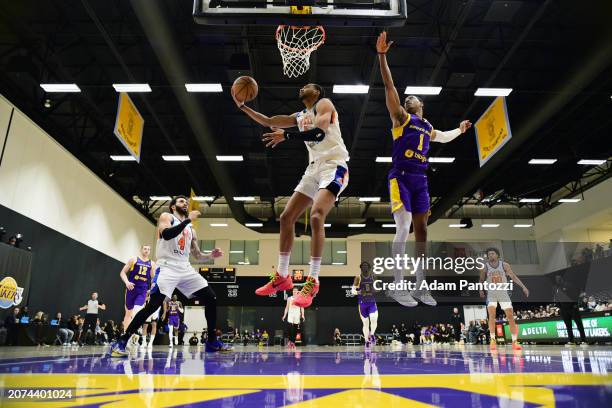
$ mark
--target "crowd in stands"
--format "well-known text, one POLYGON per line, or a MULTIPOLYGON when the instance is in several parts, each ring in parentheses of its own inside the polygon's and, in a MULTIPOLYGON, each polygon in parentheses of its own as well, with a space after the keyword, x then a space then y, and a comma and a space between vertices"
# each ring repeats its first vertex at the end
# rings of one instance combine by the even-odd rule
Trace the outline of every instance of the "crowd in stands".
POLYGON ((572 257, 571 265, 577 265, 591 262, 594 260, 612 256, 612 240, 611 238, 606 248, 604 243, 588 244, 572 257))

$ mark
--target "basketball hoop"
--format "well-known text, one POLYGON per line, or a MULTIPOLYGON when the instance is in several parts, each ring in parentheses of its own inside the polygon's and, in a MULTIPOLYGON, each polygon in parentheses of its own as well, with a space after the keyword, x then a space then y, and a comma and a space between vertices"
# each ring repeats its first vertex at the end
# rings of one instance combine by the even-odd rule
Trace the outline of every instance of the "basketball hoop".
POLYGON ((310 66, 309 58, 312 52, 319 48, 325 42, 325 29, 321 26, 296 26, 280 25, 277 29, 276 34, 277 44, 282 58, 284 74, 289 77, 297 77, 307 72, 310 66))

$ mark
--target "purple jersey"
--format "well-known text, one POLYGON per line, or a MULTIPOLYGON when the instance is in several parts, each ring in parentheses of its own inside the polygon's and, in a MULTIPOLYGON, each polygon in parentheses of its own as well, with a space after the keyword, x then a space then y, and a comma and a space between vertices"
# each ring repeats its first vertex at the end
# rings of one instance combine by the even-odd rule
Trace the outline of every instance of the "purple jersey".
POLYGON ((151 281, 151 268, 152 268, 150 259, 146 262, 137 257, 136 261, 129 270, 128 279, 131 282, 139 289, 143 288, 148 289, 150 285, 151 281))
POLYGON ((179 315, 179 303, 174 301, 169 301, 168 303, 169 315, 173 316, 174 315, 179 315))
POLYGON ((392 129, 393 142, 392 155, 392 162, 393 169, 405 171, 409 173, 424 174, 428 166, 427 159, 430 141, 433 131, 433 126, 426 120, 414 115, 408 114, 405 122, 400 126, 392 129))
POLYGON ((370 275, 369 277, 365 277, 361 276, 358 291, 358 301, 361 305, 361 303, 375 303, 375 296, 374 292, 375 290, 373 286, 373 277, 370 275))

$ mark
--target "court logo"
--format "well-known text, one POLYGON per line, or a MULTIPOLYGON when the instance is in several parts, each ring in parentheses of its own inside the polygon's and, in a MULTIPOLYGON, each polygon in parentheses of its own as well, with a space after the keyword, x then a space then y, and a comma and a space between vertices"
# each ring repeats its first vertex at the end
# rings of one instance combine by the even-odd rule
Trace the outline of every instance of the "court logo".
POLYGON ((0 281, 0 308, 7 309, 13 306, 20 304, 22 300, 23 288, 18 287, 17 283, 14 278, 10 277, 6 277, 0 281))

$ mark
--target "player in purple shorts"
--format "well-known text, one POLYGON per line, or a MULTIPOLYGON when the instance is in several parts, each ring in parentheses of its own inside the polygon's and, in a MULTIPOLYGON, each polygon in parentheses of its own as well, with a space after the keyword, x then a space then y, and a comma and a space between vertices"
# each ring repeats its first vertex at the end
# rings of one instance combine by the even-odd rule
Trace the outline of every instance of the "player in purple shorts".
POLYGON ((368 350, 376 344, 375 332, 377 327, 378 313, 375 297, 373 282, 374 282, 370 264, 364 261, 360 265, 360 274, 355 277, 352 289, 352 293, 358 297, 359 312, 363 325, 363 333, 365 341, 365 346, 368 350))
POLYGON ((178 345, 178 331, 180 324, 180 313, 183 313, 184 310, 180 301, 178 301, 177 295, 173 295, 171 300, 164 303, 164 310, 163 314, 162 321, 165 319, 166 315, 168 316, 169 338, 170 342, 168 347, 173 347, 173 345, 178 345), (173 337, 173 331, 176 331, 176 335, 173 337))
MULTIPOLYGON (((392 167, 388 176, 388 180, 392 211, 396 226, 396 232, 393 242, 392 251, 393 257, 404 255, 411 223, 415 234, 416 257, 426 256, 427 227, 430 205, 426 172, 428 164, 428 154, 430 142, 448 143, 471 128, 471 122, 467 120, 462 121, 458 128, 448 131, 434 130, 432 125, 423 117, 423 102, 419 97, 412 95, 407 96, 402 107, 398 93, 394 85, 391 73, 386 60, 386 55, 393 41, 387 43, 387 32, 382 32, 378 38, 376 46, 379 57, 380 69, 385 88, 386 103, 393 125, 391 131, 393 139, 392 156, 392 167)), ((437 303, 428 290, 418 290, 425 277, 424 268, 421 266, 415 270, 417 290, 411 292, 405 291, 395 291, 389 295, 404 306, 417 306, 415 298, 426 304, 433 306, 437 303)), ((399 283, 403 280, 403 271, 397 268, 394 272, 394 280, 399 283)))
POLYGON ((148 291, 151 285, 152 280, 156 267, 154 262, 149 259, 151 248, 149 245, 142 245, 140 256, 129 259, 120 272, 120 276, 126 287, 125 298, 125 316, 123 322, 123 327, 127 328, 136 314, 144 307, 146 300, 148 291))

